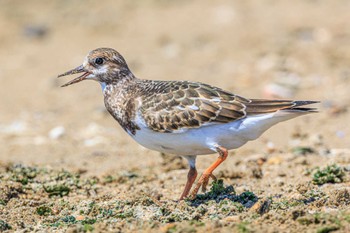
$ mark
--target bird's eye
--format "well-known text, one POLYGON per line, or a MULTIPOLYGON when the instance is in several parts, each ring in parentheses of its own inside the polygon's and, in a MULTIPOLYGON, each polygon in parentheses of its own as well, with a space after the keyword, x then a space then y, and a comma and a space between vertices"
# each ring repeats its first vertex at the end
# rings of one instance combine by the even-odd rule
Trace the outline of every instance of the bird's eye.
POLYGON ((102 65, 104 61, 102 60, 104 59, 99 57, 95 59, 95 63, 98 65, 102 65))

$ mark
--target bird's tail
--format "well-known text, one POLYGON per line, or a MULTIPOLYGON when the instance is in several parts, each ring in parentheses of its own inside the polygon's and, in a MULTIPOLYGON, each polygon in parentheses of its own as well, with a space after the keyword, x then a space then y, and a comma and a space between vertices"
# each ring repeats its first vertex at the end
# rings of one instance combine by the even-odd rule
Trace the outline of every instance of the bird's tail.
POLYGON ((318 108, 302 107, 303 106, 310 105, 312 104, 319 103, 319 101, 302 101, 280 100, 276 100, 256 99, 252 99, 250 103, 246 104, 247 108, 246 109, 247 114, 260 114, 276 112, 281 110, 282 111, 305 113, 309 113, 318 112, 318 108))
POLYGON ((280 122, 286 121, 296 117, 308 114, 317 112, 317 108, 302 107, 304 106, 319 103, 318 101, 299 101, 277 100, 262 100, 252 100, 251 103, 247 104, 247 108, 246 110, 249 115, 243 123, 245 125, 259 125, 254 132, 250 131, 246 134, 246 139, 253 140, 257 138, 270 127, 280 122))

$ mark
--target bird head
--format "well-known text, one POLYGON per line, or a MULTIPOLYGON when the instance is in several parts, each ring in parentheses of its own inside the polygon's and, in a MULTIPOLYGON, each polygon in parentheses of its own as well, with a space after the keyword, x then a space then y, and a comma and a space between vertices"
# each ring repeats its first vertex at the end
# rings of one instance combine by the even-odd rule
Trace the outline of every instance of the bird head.
POLYGON ((83 74, 61 86, 64 87, 85 80, 94 80, 99 82, 105 84, 115 83, 122 79, 126 77, 130 77, 131 73, 127 65, 125 60, 116 50, 109 48, 99 48, 89 52, 84 61, 83 64, 58 76, 59 77, 75 74, 81 73, 83 74))

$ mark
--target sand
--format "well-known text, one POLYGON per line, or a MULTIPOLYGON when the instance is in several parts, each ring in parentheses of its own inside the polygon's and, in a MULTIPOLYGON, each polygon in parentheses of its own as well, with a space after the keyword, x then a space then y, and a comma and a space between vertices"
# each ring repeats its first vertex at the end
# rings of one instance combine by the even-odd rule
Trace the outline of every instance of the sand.
MULTIPOLYGON (((0 231, 75 232, 87 231, 102 232, 299 232, 350 232, 349 172, 350 168, 349 114, 350 60, 350 27, 348 17, 349 1, 171 1, 157 0, 135 1, 18 1, 4 0, 0 4, 0 189, 0 231), (214 173, 224 183, 215 183, 212 188, 192 201, 177 202, 185 183, 187 172, 187 163, 179 158, 146 149, 135 143, 121 128, 105 110, 100 86, 96 83, 88 81, 65 88, 59 87, 70 78, 55 79, 57 75, 81 64, 88 51, 98 47, 111 47, 117 49, 126 59, 133 73, 139 78, 165 80, 184 80, 199 81, 217 86, 249 98, 276 98, 320 101, 319 112, 279 124, 268 131, 259 139, 231 152, 228 159, 214 173), (317 177, 322 169, 334 164, 336 168, 325 171, 326 180, 317 177)), ((198 157, 197 166, 200 173, 214 161, 217 154, 198 157)))

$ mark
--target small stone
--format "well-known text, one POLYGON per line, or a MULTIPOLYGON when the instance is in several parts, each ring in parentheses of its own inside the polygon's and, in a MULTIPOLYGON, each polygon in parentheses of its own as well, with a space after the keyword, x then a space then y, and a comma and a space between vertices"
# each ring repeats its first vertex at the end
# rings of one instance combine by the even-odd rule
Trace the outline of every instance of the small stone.
POLYGON ((267 160, 267 164, 272 165, 277 165, 282 163, 282 158, 278 156, 273 156, 275 157, 272 157, 267 160))
POLYGON ((166 44, 163 48, 163 53, 165 57, 169 59, 178 57, 178 56, 180 52, 180 50, 181 50, 179 45, 175 43, 168 43, 170 44, 166 44))
POLYGON ((91 137, 96 135, 104 131, 102 126, 99 125, 95 123, 90 123, 82 132, 83 137, 91 137))
POLYGON ((229 216, 225 218, 224 217, 223 221, 228 222, 239 223, 241 220, 239 216, 229 216))
POLYGON ((252 170, 252 177, 258 179, 259 179, 263 178, 263 174, 262 170, 260 166, 255 166, 257 167, 253 167, 252 170))
POLYGON ((291 213, 292 219, 295 220, 299 218, 300 217, 305 216, 306 213, 305 210, 301 209, 295 209, 297 210, 293 210, 291 213))
POLYGON ((78 215, 76 218, 77 221, 81 221, 85 219, 85 217, 81 215, 78 215))
POLYGON ((261 166, 268 160, 264 157, 257 159, 256 164, 257 162, 257 165, 261 166))
POLYGON ((293 192, 288 195, 288 196, 290 199, 299 200, 303 199, 303 195, 298 192, 293 192))
POLYGON ((27 126, 26 122, 18 120, 13 122, 9 125, 0 125, 0 132, 2 132, 8 134, 14 134, 12 135, 20 134, 26 131, 28 127, 27 126))
POLYGON ((296 91, 299 87, 300 81, 301 79, 299 75, 295 73, 281 72, 280 72, 276 74, 276 76, 275 81, 268 84, 264 87, 263 92, 264 96, 267 98, 292 98, 295 94, 296 91))
POLYGON ((88 139, 84 140, 84 145, 88 147, 91 147, 96 145, 105 143, 105 141, 106 141, 104 137, 99 136, 95 136, 95 137, 88 139))
POLYGON ((49 134, 49 138, 55 140, 61 138, 65 133, 65 128, 62 126, 58 126, 50 130, 49 134))
POLYGON ((270 210, 271 200, 268 198, 260 200, 253 205, 250 210, 251 211, 253 211, 261 215, 265 214, 266 213, 270 210))
POLYGON ((336 132, 336 136, 339 138, 343 138, 347 135, 346 134, 345 132, 341 130, 337 130, 336 132))
POLYGON ((276 150, 276 148, 273 142, 268 142, 266 145, 267 152, 270 154, 275 152, 276 150))
POLYGON ((30 38, 42 38, 46 36, 48 32, 48 28, 46 26, 38 25, 28 25, 30 26, 26 26, 23 30, 23 33, 25 37, 30 38))

